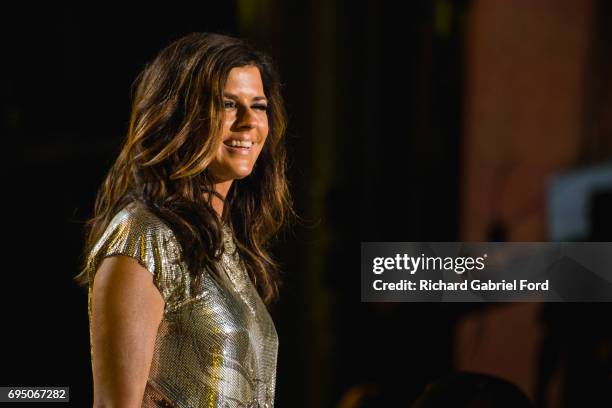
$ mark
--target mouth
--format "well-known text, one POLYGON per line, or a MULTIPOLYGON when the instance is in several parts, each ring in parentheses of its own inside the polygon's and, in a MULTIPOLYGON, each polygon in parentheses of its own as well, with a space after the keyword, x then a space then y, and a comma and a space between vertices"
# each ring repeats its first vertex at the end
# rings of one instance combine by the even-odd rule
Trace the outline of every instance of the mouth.
POLYGON ((229 139, 223 142, 223 143, 229 151, 244 154, 248 154, 255 145, 254 141, 246 140, 229 139))

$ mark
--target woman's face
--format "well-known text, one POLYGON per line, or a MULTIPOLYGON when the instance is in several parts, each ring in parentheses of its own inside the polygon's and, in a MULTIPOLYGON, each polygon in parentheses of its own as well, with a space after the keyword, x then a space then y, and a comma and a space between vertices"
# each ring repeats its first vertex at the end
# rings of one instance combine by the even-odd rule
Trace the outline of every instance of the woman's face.
POLYGON ((222 137, 223 141, 210 166, 211 173, 217 182, 224 182, 245 177, 250 174, 267 138, 268 132, 267 102, 259 69, 253 66, 231 68, 224 90, 224 107, 222 137))

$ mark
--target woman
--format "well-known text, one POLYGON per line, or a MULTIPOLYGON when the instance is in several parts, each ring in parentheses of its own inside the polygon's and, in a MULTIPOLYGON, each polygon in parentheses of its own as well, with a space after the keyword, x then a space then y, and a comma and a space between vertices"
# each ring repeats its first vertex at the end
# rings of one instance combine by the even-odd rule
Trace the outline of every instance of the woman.
POLYGON ((274 402, 277 347, 276 330, 265 305, 276 298, 278 290, 277 267, 265 247, 287 217, 293 214, 285 176, 285 153, 283 142, 286 120, 279 80, 268 58, 240 40, 219 34, 191 33, 164 48, 137 78, 128 133, 120 154, 110 170, 97 197, 94 216, 89 223, 85 268, 75 279, 89 286, 89 313, 95 406, 114 407, 272 407, 274 402))

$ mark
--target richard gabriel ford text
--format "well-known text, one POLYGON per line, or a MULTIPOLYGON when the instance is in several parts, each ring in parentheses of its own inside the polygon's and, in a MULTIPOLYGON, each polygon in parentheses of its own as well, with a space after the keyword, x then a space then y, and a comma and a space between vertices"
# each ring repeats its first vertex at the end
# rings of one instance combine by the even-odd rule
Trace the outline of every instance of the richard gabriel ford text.
POLYGON ((549 279, 540 282, 534 282, 526 280, 502 280, 498 282, 490 280, 485 281, 473 279, 475 280, 456 282, 446 282, 442 280, 433 280, 421 279, 417 282, 404 279, 396 282, 385 282, 376 279, 373 283, 374 290, 381 291, 458 291, 515 291, 519 290, 534 291, 549 291, 549 279))

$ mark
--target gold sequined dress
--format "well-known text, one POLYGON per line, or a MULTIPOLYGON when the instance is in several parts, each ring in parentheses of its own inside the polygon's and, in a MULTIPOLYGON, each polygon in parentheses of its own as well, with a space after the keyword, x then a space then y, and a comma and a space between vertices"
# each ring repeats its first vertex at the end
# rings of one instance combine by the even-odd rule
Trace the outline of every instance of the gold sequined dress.
POLYGON ((114 217, 88 257, 89 286, 88 307, 91 337, 92 284, 95 271, 105 256, 122 255, 133 257, 153 275, 153 281, 165 301, 163 317, 157 333, 151 367, 144 394, 142 407, 161 407, 194 408, 198 407, 231 408, 268 408, 274 406, 278 338, 272 319, 245 270, 236 251, 231 229, 224 227, 224 250, 221 263, 221 279, 215 279, 206 271, 197 292, 191 295, 189 290, 191 278, 184 263, 180 261, 181 248, 171 229, 141 204, 131 203, 114 217))

